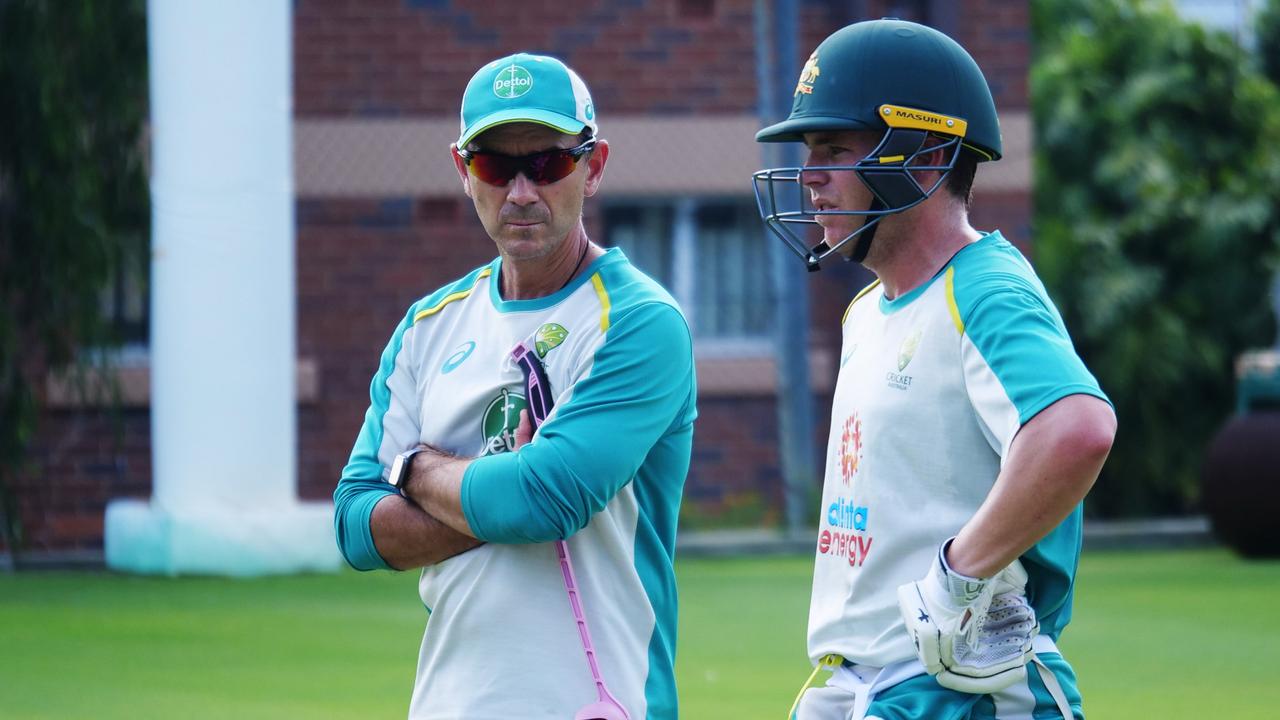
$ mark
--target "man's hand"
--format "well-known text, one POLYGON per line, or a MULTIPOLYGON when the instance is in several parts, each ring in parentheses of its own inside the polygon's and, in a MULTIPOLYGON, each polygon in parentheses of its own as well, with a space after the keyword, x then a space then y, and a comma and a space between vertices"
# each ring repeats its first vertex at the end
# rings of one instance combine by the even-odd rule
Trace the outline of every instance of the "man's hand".
POLYGON ((1035 616, 1025 597, 1026 573, 1017 560, 991 579, 979 579, 962 576, 950 569, 945 560, 945 552, 948 543, 944 543, 928 573, 922 580, 898 587, 900 609, 919 656, 927 671, 945 687, 966 693, 989 694, 1001 690, 1025 678, 1025 666, 1032 656, 1032 641, 1039 629, 1035 616))
POLYGON ((526 409, 520 411, 520 417, 518 426, 515 432, 515 449, 519 449, 532 441, 535 430, 531 420, 529 411, 526 409))

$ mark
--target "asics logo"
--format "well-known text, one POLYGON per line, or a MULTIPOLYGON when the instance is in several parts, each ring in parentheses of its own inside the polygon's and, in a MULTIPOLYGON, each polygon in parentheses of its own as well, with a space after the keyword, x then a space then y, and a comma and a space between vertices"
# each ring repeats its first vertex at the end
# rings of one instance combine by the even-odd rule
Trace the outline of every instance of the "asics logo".
POLYGON ((475 341, 468 341, 458 347, 450 357, 445 360, 441 367, 441 374, 447 374, 451 372, 463 363, 475 349, 476 345, 475 341))

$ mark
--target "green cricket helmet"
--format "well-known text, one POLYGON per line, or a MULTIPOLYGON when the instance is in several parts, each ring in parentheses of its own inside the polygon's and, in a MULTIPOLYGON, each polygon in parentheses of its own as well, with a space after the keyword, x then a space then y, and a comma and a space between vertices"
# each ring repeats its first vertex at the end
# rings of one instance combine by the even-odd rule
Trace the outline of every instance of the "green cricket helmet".
POLYGON ((758 142, 803 142, 805 132, 853 130, 884 132, 876 149, 854 165, 807 168, 813 170, 854 172, 873 194, 868 210, 819 210, 812 208, 798 167, 766 169, 753 174, 755 192, 762 218, 773 232, 804 259, 810 270, 817 270, 820 261, 858 236, 851 260, 864 260, 877 224, 884 216, 908 210, 934 194, 954 167, 962 147, 981 161, 1000 159, 1002 148, 996 109, 989 86, 975 61, 959 44, 934 28, 892 18, 855 23, 840 29, 824 40, 805 62, 796 86, 792 110, 787 119, 757 132, 758 142), (815 223, 819 215, 855 215, 867 218, 858 229, 837 243, 809 245, 792 226, 815 223), (918 164, 919 155, 943 150, 944 165, 918 164), (935 171, 940 175, 927 189, 921 185, 913 173, 935 171))

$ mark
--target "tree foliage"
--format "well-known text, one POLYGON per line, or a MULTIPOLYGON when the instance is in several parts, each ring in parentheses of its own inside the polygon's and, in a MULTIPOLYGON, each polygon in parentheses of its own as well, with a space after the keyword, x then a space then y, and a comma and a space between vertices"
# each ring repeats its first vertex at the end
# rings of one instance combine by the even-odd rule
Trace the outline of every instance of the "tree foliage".
POLYGON ((104 319, 100 299, 104 287, 130 263, 143 263, 149 224, 148 196, 142 158, 142 131, 147 99, 147 49, 144 5, 141 0, 111 1, 0 0, 0 522, 10 549, 19 545, 19 513, 12 483, 33 431, 45 372, 76 363, 79 348, 111 344, 112 328, 104 319))
POLYGON ((1184 512, 1194 507, 1204 449, 1233 407, 1233 360, 1243 349, 1270 344, 1275 326, 1267 297, 1280 239, 1280 97, 1230 37, 1178 19, 1170 4, 1146 0, 1035 0, 1032 22, 1038 49, 1032 72, 1032 103, 1038 133, 1035 170, 1035 259, 1041 274, 1059 304, 1079 350, 1116 405, 1120 427, 1111 457, 1090 498, 1090 512, 1105 516, 1184 512))
POLYGON ((1280 87, 1280 0, 1268 0, 1260 10, 1255 20, 1255 28, 1257 51, 1263 73, 1276 85, 1280 87))

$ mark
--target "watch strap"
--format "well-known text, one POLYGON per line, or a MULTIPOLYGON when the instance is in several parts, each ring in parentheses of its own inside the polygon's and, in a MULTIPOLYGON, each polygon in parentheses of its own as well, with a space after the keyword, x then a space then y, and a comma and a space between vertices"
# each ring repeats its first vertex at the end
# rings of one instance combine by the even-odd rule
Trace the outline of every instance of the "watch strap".
POLYGON ((405 483, 408 481, 412 464, 412 458, 427 448, 421 447, 416 447, 398 454, 392 466, 391 476, 387 480, 398 490, 403 491, 405 483))

